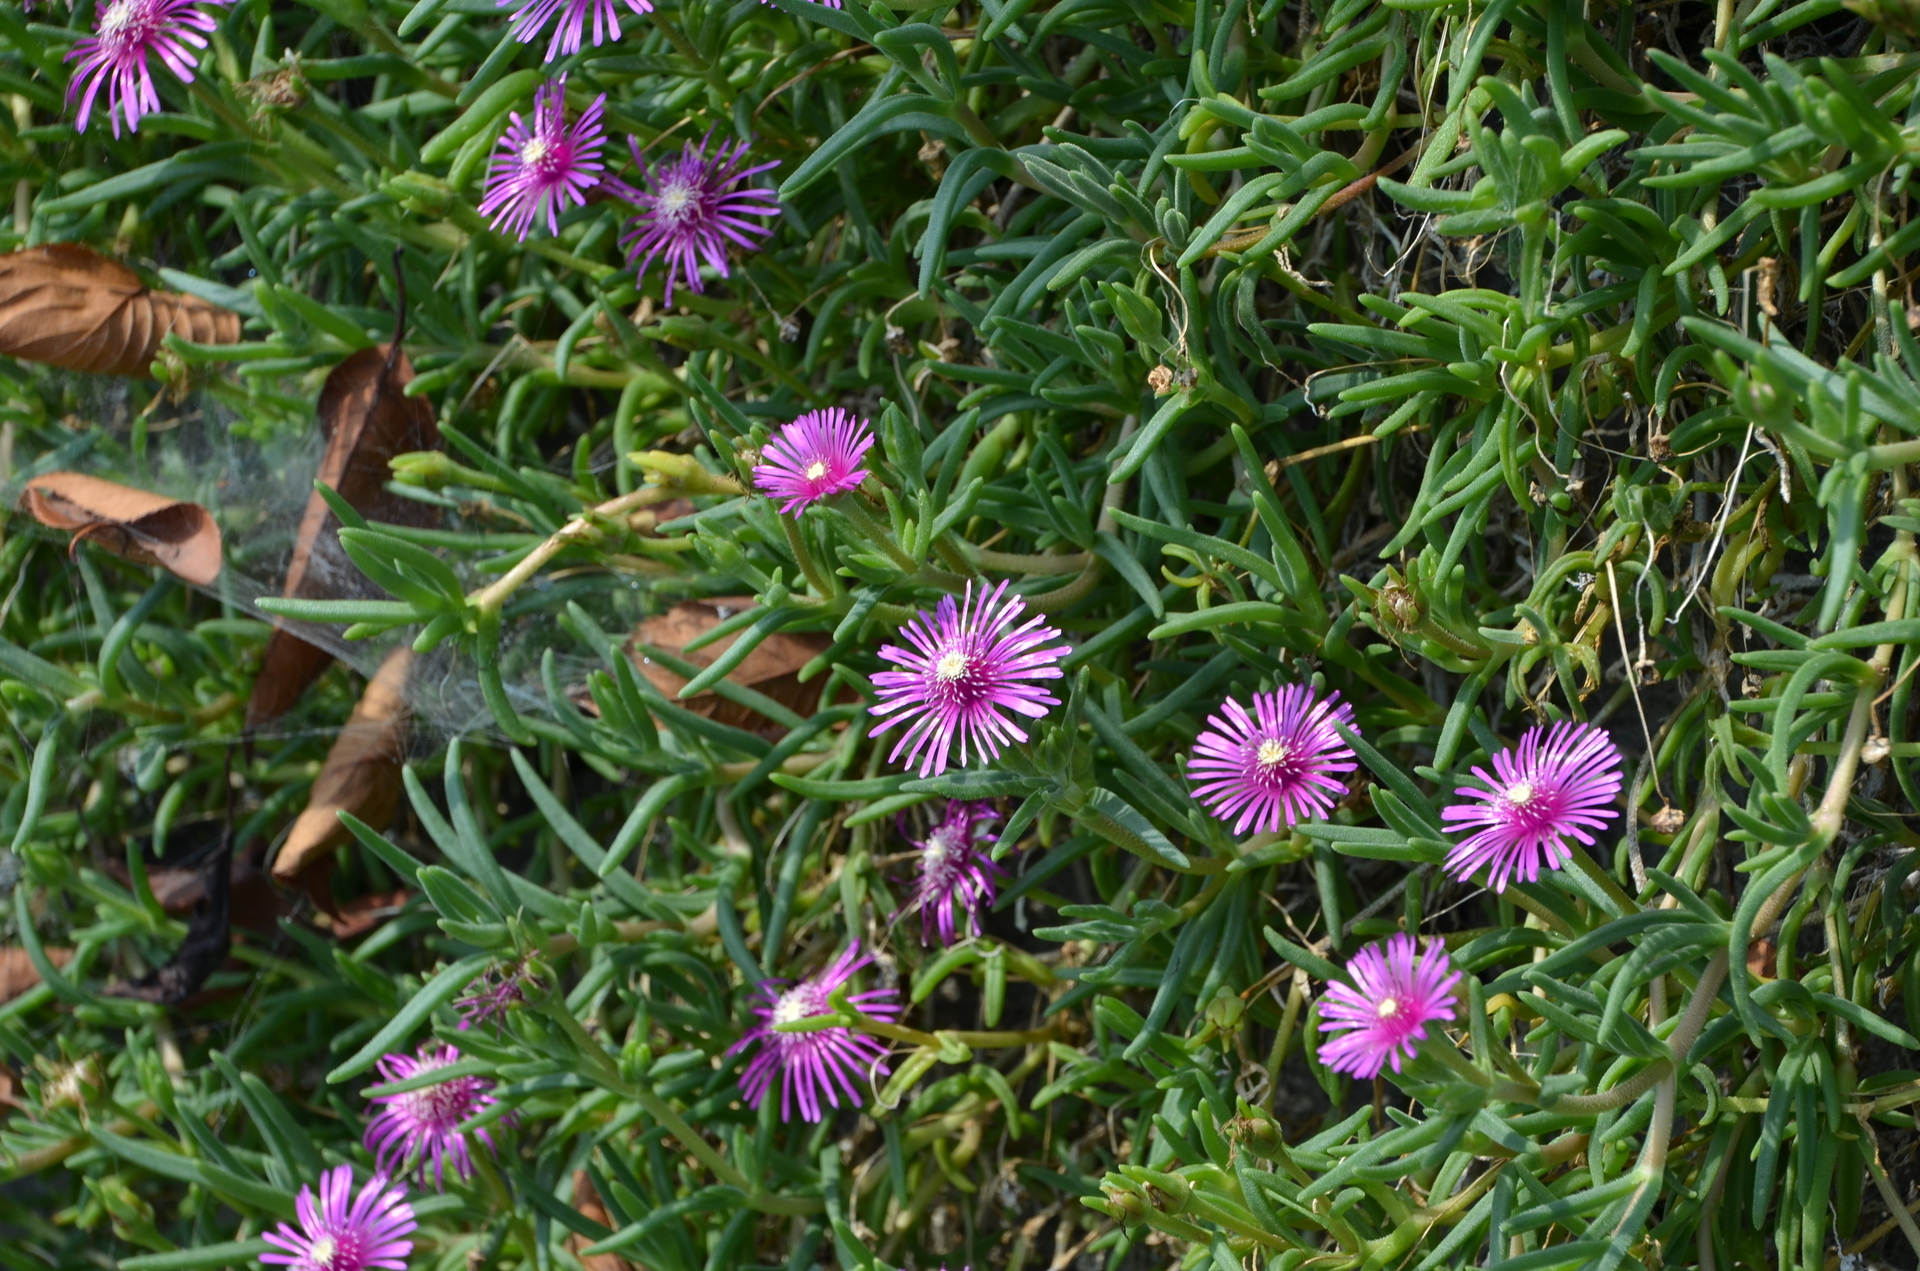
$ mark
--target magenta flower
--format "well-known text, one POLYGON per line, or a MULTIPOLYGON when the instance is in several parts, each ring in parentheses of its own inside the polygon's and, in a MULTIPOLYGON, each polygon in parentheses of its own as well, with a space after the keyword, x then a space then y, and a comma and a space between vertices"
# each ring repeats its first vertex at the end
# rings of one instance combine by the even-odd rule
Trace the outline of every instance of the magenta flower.
MULTIPOLYGON (((472 1075, 456 1077, 401 1093, 371 1096, 371 1102, 384 1105, 368 1124, 363 1142, 384 1174, 416 1167, 423 1182, 431 1159, 436 1186, 444 1188, 445 1169, 450 1163, 456 1178, 470 1177, 473 1168, 470 1145, 459 1127, 471 1117, 498 1102, 491 1093, 492 1081, 472 1075)), ((454 1064, 461 1053, 451 1045, 429 1041, 414 1055, 386 1054, 376 1064, 384 1081, 395 1082, 454 1064)), ((476 1130, 473 1135, 491 1151, 495 1146, 487 1129, 476 1130)))
POLYGON ((1335 692, 1320 700, 1309 687, 1296 685, 1253 695, 1253 713, 1228 698, 1196 739, 1187 774, 1196 782, 1194 793, 1221 822, 1234 817, 1233 833, 1278 831, 1310 817, 1324 817, 1345 793, 1345 783, 1335 775, 1355 770, 1354 753, 1334 726, 1337 722, 1356 731, 1351 708, 1335 692))
MULTIPOLYGON (((119 137, 123 118, 129 131, 136 132, 141 115, 160 112, 161 105, 149 67, 149 56, 156 56, 183 82, 193 82, 199 52, 218 23, 195 5, 195 0, 111 0, 99 13, 94 34, 78 40, 65 59, 79 64, 69 86, 68 98, 81 97, 75 129, 85 133, 97 95, 104 86, 108 94, 107 112, 115 138, 119 137)), ((228 0, 210 0, 223 5, 228 0)))
POLYGON ((1416 962, 1416 944, 1404 932, 1356 953, 1346 968, 1354 984, 1330 984, 1321 1002, 1322 1032, 1343 1034, 1321 1045, 1320 1059, 1329 1069, 1363 1078, 1376 1078, 1387 1064, 1400 1073, 1403 1059, 1414 1057, 1430 1022, 1451 1022, 1456 1016, 1452 993, 1463 977, 1453 970, 1444 946, 1436 940, 1416 962))
POLYGON ((689 143, 678 156, 649 171, 636 140, 629 139, 635 164, 639 167, 642 188, 622 187, 626 198, 640 209, 619 239, 641 280, 655 261, 664 259, 666 272, 664 299, 670 305, 675 277, 696 294, 704 290, 699 268, 704 261, 722 277, 729 276, 727 253, 729 243, 750 250, 773 229, 745 218, 774 216, 779 210, 775 191, 741 183, 778 165, 774 162, 743 168, 748 142, 721 143, 710 158, 705 151, 711 134, 697 146, 689 143))
POLYGON ((1016 628, 1026 604, 1021 596, 1006 596, 1007 583, 1003 581, 975 605, 971 581, 959 606, 951 595, 942 598, 934 614, 922 611, 903 628, 902 635, 912 648, 882 645, 879 657, 906 669, 873 675, 880 697, 871 714, 884 719, 869 734, 876 737, 901 722, 912 721, 888 757, 890 762, 906 750, 908 767, 918 762, 923 779, 946 771, 951 749, 957 739, 962 766, 968 762, 969 745, 977 758, 992 761, 1009 741, 1027 741, 1027 733, 1003 712, 1010 711, 1038 720, 1059 700, 1030 681, 1062 678, 1059 662, 1069 651, 1068 645, 1047 643, 1061 636, 1037 614, 1016 628))
POLYGON ((1493 756, 1494 775, 1476 766, 1471 772, 1489 788, 1459 787, 1455 792, 1475 803, 1450 806, 1440 812, 1443 820, 1475 831, 1451 849, 1446 862, 1447 873, 1463 881, 1485 866, 1489 871, 1489 885, 1498 894, 1513 877, 1528 883, 1538 880, 1543 860, 1548 868, 1559 869, 1571 859, 1570 837, 1590 846, 1595 840, 1587 830, 1601 830, 1619 814, 1610 805, 1621 789, 1620 755, 1604 731, 1583 723, 1563 721, 1549 728, 1530 728, 1517 746, 1493 756))
POLYGON ((755 485, 764 493, 780 502, 780 512, 795 515, 813 502, 857 488, 868 472, 858 464, 875 442, 868 423, 843 410, 834 408, 805 413, 783 427, 767 444, 754 474, 755 485))
POLYGON ((558 235, 558 216, 568 205, 584 206, 585 192, 601 182, 604 165, 598 158, 605 141, 601 123, 606 94, 599 96, 569 130, 566 123, 563 75, 537 92, 531 127, 515 111, 493 157, 479 213, 493 217, 492 228, 499 233, 513 233, 523 242, 536 219, 545 219, 550 234, 558 235))
MULTIPOLYGON (((781 1120, 791 1122, 796 1102, 802 1119, 818 1123, 823 1117, 820 1097, 837 1110, 842 1089, 854 1107, 859 1103, 860 1083, 888 1073, 887 1047, 875 1038, 838 1025, 806 1032, 778 1032, 774 1026, 832 1013, 829 997, 872 960, 855 945, 844 951, 820 974, 782 989, 783 980, 762 981, 757 990, 764 1000, 753 1008, 760 1022, 727 1050, 728 1056, 757 1044, 759 1048, 741 1076, 740 1085, 749 1107, 758 1108, 778 1076, 781 1082, 781 1120)), ((898 1019, 902 1011, 895 989, 876 989, 849 993, 846 1001, 864 1014, 889 1022, 898 1019)))
POLYGON ((417 1228, 414 1213, 402 1188, 390 1188, 386 1176, 377 1174, 356 1196, 352 1196, 352 1170, 344 1165, 325 1171, 320 1178, 318 1204, 312 1186, 303 1186, 295 1199, 300 1231, 283 1222, 276 1231, 264 1233, 262 1239, 284 1252, 261 1253, 261 1263, 284 1265, 299 1271, 404 1271, 414 1242, 404 1238, 417 1228))
MULTIPOLYGON (((580 50, 585 23, 590 11, 593 21, 593 46, 621 39, 618 8, 614 0, 498 0, 499 7, 518 7, 511 24, 511 35, 521 43, 532 43, 557 14, 560 18, 543 59, 549 63, 580 50)), ((636 16, 653 11, 652 0, 623 0, 636 16)))
POLYGON ((459 1027, 464 1030, 491 1022, 498 1033, 501 1019, 510 1011, 522 1005, 528 1000, 522 982, 530 978, 524 963, 498 974, 490 969, 468 985, 467 996, 454 1000, 453 1005, 460 1016, 459 1027))
POLYGON ((941 820, 923 841, 908 840, 918 852, 917 874, 911 893, 893 921, 916 910, 921 914, 923 946, 929 943, 930 932, 937 931, 941 945, 950 946, 956 937, 957 915, 964 915, 970 935, 980 935, 979 911, 991 903, 1005 873, 984 848, 997 840, 984 829, 997 815, 988 803, 951 800, 941 820))

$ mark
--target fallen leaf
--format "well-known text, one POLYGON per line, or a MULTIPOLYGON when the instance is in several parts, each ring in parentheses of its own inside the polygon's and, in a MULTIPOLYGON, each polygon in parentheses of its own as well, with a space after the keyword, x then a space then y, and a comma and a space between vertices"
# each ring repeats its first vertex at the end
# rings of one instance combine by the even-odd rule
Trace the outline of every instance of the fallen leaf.
MULTIPOLYGON (((756 731, 785 731, 758 712, 720 697, 710 689, 681 702, 677 694, 688 681, 652 657, 650 647, 702 668, 710 665, 738 639, 737 633, 687 653, 684 647, 727 619, 756 605, 752 597, 722 597, 680 602, 663 615, 645 619, 637 626, 627 651, 637 670, 670 700, 721 723, 756 731)), ((758 691, 805 717, 816 707, 822 684, 818 679, 802 685, 797 672, 830 645, 821 635, 776 633, 765 638, 726 679, 758 691)))
POLYGON ((0 257, 0 354, 83 372, 144 377, 170 331, 195 344, 233 344, 241 338, 241 317, 194 296, 149 289, 132 270, 79 244, 59 243, 24 249, 0 257))
MULTIPOLYGON (((276 924, 285 911, 279 897, 258 865, 248 853, 234 858, 230 868, 230 912, 232 925, 269 933, 276 933, 276 924)), ((174 866, 149 866, 147 873, 148 888, 165 912, 176 917, 190 913, 206 895, 207 875, 202 869, 174 866)), ((130 877, 123 861, 111 857, 106 863, 107 871, 123 885, 130 885, 130 877)))
POLYGON ((337 914, 320 914, 315 916, 319 922, 336 941, 354 939, 371 931, 402 911, 413 893, 405 888, 383 893, 370 893, 339 904, 337 914))
MULTIPOLYGON (((573 1200, 575 1209, 585 1218, 611 1230, 617 1230, 620 1224, 616 1223, 601 1201, 586 1170, 577 1170, 573 1182, 573 1200)), ((567 1248, 573 1252, 585 1271, 634 1271, 634 1265, 615 1253, 585 1254, 579 1252, 595 1242, 575 1233, 568 1237, 567 1248)))
POLYGON ((330 914, 336 913, 330 886, 334 850, 352 838, 338 816, 346 811, 379 830, 392 818, 402 787, 401 766, 407 743, 409 720, 406 693, 412 658, 411 649, 404 645, 391 652, 367 686, 332 747, 312 787, 307 804, 275 858, 271 869, 275 880, 286 886, 302 885, 317 907, 330 914))
MULTIPOLYGON (((316 477, 370 521, 407 525, 427 525, 437 516, 431 505, 391 494, 386 488, 391 476, 389 461, 397 454, 440 448, 435 412, 427 399, 406 397, 403 389, 415 376, 403 349, 387 344, 358 351, 336 366, 326 379, 317 404, 318 425, 328 445, 316 477)), ((339 522, 317 490, 309 496, 282 590, 285 598, 365 599, 386 597, 348 559, 338 541, 339 522)), ((286 713, 330 664, 333 656, 276 623, 248 708, 246 726, 252 730, 286 713)))
POLYGON ((231 949, 231 906, 232 827, 230 819, 218 845, 202 865, 204 895, 191 914, 185 938, 170 961, 132 982, 108 986, 107 995, 176 1006, 186 1003, 227 959, 231 949))
MULTIPOLYGON (((8 1001, 40 983, 40 976, 24 949, 14 947, 0 948, 0 1002, 8 1001)), ((46 947, 43 952, 56 967, 64 967, 72 958, 72 949, 58 947, 46 947)))
POLYGON ((142 564, 157 564, 196 585, 210 586, 220 574, 222 559, 221 533, 210 512, 198 503, 180 501, 80 473, 52 472, 28 481, 22 507, 46 527, 74 531, 73 546, 89 540, 118 556, 142 564))

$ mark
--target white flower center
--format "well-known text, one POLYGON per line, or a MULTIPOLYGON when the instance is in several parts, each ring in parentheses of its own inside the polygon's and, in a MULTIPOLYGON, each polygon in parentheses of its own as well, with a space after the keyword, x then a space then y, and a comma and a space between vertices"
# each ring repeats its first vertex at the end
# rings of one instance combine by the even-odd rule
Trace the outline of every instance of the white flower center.
POLYGON ((1276 739, 1265 739, 1260 744, 1256 753, 1257 762, 1263 769, 1275 766, 1286 760, 1290 750, 1284 742, 1276 739))
POLYGON ((118 0, 109 6, 101 17, 99 26, 102 33, 116 33, 126 27, 131 19, 132 0, 118 0))
POLYGON ((1521 781, 1510 787, 1507 793, 1507 797, 1510 803, 1517 807, 1524 807, 1534 799, 1536 792, 1534 785, 1527 781, 1521 781))
POLYGON ((691 209, 694 202, 694 192, 689 186, 677 183, 664 185, 659 195, 657 206, 661 216, 670 221, 677 221, 683 218, 691 209))
POLYGON ((772 1022, 776 1025, 791 1024, 814 1014, 810 997, 803 985, 785 992, 776 1000, 772 1014, 772 1022))
POLYGON ((957 680, 967 673, 969 660, 966 654, 956 649, 943 654, 937 661, 934 670, 936 678, 944 682, 951 682, 957 680))
POLYGON ((529 139, 520 151, 520 157, 524 163, 530 166, 538 164, 547 157, 552 148, 546 139, 536 136, 529 139))
POLYGON ((1379 1002, 1376 1008, 1377 1016, 1382 1019, 1391 1019, 1399 1013, 1400 1005, 1394 997, 1386 997, 1379 1002))
POLYGON ((308 1257, 313 1265, 323 1268, 330 1268, 338 1250, 337 1241, 330 1235, 323 1235, 313 1241, 309 1248, 308 1257))
POLYGON ((99 19, 98 32, 100 38, 109 40, 122 35, 136 20, 134 10, 139 0, 116 0, 104 12, 99 19))
POLYGON ((808 480, 819 480, 826 474, 827 466, 823 461, 815 460, 805 471, 805 475, 808 480))
POLYGON ((930 835, 925 845, 923 854, 927 865, 938 865, 944 862, 948 856, 958 845, 954 841, 953 831, 944 826, 934 830, 930 835))

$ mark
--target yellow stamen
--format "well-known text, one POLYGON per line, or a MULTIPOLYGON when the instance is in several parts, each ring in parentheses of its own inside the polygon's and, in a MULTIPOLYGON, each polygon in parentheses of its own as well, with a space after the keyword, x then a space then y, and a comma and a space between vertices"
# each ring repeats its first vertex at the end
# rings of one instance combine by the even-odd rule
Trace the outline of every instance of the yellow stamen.
POLYGON ((805 477, 810 480, 818 480, 825 475, 827 469, 823 461, 816 461, 805 470, 805 477))
POLYGON ((1388 997, 1381 1000, 1376 1009, 1378 1017, 1384 1019, 1391 1018, 1399 1012, 1399 1004, 1396 999, 1388 997))
POLYGON ((1257 763, 1263 767, 1272 767, 1282 762, 1288 757, 1289 751, 1285 743, 1274 739, 1262 740, 1257 750, 1257 763))
POLYGON ((968 670, 968 657, 963 653, 957 650, 947 652, 938 659, 935 666, 935 674, 940 680, 951 681, 960 678, 968 670))

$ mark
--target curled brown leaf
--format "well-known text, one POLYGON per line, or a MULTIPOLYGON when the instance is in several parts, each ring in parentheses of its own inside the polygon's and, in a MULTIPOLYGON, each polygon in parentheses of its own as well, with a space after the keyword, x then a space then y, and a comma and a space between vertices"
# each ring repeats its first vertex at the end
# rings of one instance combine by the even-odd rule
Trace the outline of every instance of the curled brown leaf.
POLYGON ((51 472, 28 481, 22 507, 44 526, 74 532, 73 546, 86 539, 117 555, 141 564, 157 564, 196 585, 211 585, 220 573, 222 558, 221 532, 208 509, 196 503, 175 500, 92 476, 69 472, 51 472))
POLYGON ((149 289, 131 269, 78 244, 58 243, 23 249, 0 257, 0 354, 83 372, 129 376, 146 375, 167 333, 201 344, 233 344, 241 338, 241 317, 194 296, 149 289))
POLYGON ((368 684, 345 726, 340 731, 310 791, 308 802, 274 860, 272 874, 283 886, 303 885, 317 907, 331 913, 335 910, 330 884, 333 851, 351 838, 338 816, 344 811, 377 828, 384 828, 396 808, 402 787, 401 766, 408 738, 407 685, 413 654, 403 645, 391 652, 368 684))
MULTIPOLYGON (((655 650, 700 668, 709 666, 739 638, 735 634, 688 652, 686 646, 727 619, 756 605, 752 597, 720 597, 680 602, 665 614, 643 620, 637 627, 627 650, 636 668, 665 696, 673 701, 688 681, 654 656, 655 650)), ((776 633, 763 640, 726 678, 735 683, 755 690, 804 716, 811 713, 819 701, 821 681, 799 682, 798 671, 830 645, 820 635, 776 633)), ((679 704, 724 724, 756 731, 779 730, 779 726, 760 713, 706 690, 679 704)))
MULTIPOLYGON (((440 437, 431 403, 404 394, 414 372, 403 350, 389 344, 355 352, 328 374, 317 404, 318 424, 328 445, 316 478, 371 521, 409 525, 427 525, 435 516, 432 506, 389 493, 390 461, 396 454, 440 448, 440 437)), ((285 598, 376 598, 382 595, 347 558, 338 541, 339 522, 317 491, 309 496, 283 587, 285 598)), ((278 625, 268 645, 248 708, 247 726, 254 729, 286 713, 332 661, 331 655, 278 625)))
MULTIPOLYGON (((581 1216, 610 1230, 617 1229, 618 1225, 606 1209, 585 1170, 579 1170, 574 1174, 573 1187, 574 1206, 581 1216)), ((594 1242, 576 1233, 568 1237, 568 1249, 575 1254, 585 1271, 635 1271, 634 1265, 615 1253, 584 1254, 580 1252, 594 1242)))
MULTIPOLYGON (((24 949, 15 947, 0 949, 0 1002, 8 1001, 41 983, 38 971, 24 949)), ((72 949, 48 946, 44 951, 51 962, 57 967, 64 967, 72 958, 72 949)))

